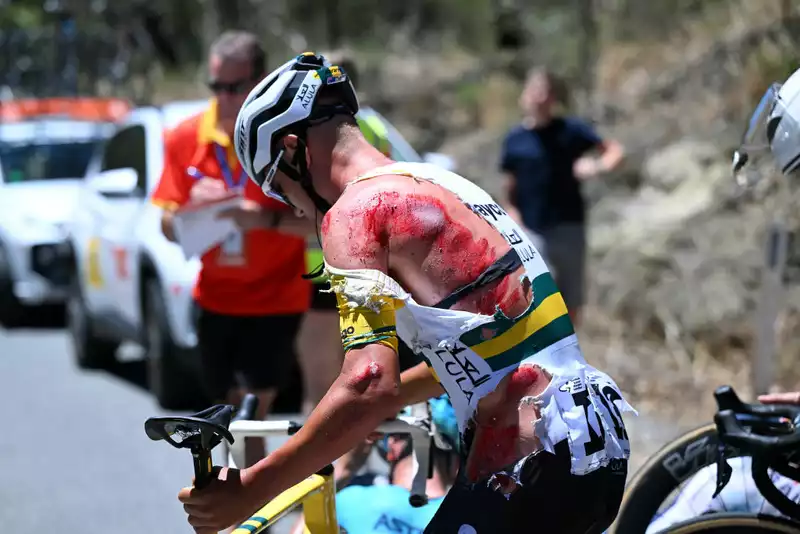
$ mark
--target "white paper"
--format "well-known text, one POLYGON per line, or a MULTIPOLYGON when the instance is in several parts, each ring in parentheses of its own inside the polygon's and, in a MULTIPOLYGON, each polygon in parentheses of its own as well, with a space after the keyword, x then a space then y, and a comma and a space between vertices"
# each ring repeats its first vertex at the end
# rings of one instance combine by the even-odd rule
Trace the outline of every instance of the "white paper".
POLYGON ((176 237, 187 259, 202 255, 214 246, 222 242, 231 234, 240 231, 232 219, 217 217, 221 212, 238 205, 242 200, 237 196, 200 207, 193 207, 176 211, 173 219, 176 237))

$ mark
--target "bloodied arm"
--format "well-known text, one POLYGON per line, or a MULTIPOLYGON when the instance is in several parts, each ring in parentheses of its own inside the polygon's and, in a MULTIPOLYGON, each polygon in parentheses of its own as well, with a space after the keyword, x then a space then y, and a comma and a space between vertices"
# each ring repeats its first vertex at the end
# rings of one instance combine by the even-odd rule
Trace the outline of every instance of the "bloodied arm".
MULTIPOLYGON (((345 358, 340 374, 324 397, 312 412, 301 430, 284 445, 247 471, 243 476, 246 485, 253 488, 262 500, 269 499, 340 457, 356 446, 382 422, 395 416, 400 408, 400 377, 394 330, 394 312, 387 300, 379 313, 369 314, 362 308, 342 311, 342 325, 354 325, 355 336, 345 337, 345 358)), ((386 246, 363 235, 348 235, 354 229, 323 223, 322 231, 325 259, 328 264, 339 269, 367 268, 387 271, 388 253, 386 246)), ((344 221, 351 220, 354 228, 358 220, 352 217, 343 217, 344 221)), ((332 212, 326 216, 325 222, 336 215, 332 212)))

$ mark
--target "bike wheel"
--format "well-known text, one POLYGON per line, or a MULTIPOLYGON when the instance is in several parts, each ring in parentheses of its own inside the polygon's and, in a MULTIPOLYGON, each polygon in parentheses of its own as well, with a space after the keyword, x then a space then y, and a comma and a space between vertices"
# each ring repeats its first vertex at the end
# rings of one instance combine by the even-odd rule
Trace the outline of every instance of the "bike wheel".
POLYGON ((667 444, 650 458, 637 472, 629 484, 615 521, 609 529, 608 534, 621 534, 644 533, 668 497, 687 480, 703 468, 716 462, 718 442, 715 424, 709 424, 689 432, 667 444))
POLYGON ((709 516, 703 516, 675 525, 668 529, 660 532, 659 534, 736 534, 759 533, 784 534, 795 534, 800 533, 800 524, 789 520, 766 516, 743 514, 734 514, 719 513, 709 516))

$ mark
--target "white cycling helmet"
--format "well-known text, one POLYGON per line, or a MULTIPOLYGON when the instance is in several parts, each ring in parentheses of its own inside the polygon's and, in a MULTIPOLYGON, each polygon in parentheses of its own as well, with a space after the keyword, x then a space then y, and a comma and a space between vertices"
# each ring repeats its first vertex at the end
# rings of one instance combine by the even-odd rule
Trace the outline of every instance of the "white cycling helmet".
POLYGON ((734 155, 733 169, 736 174, 755 156, 770 153, 781 172, 785 174, 791 173, 800 167, 800 69, 792 74, 785 82, 772 84, 762 97, 749 120, 741 145, 734 155))
POLYGON ((259 186, 265 194, 288 204, 288 200, 274 186, 274 175, 278 169, 301 185, 320 211, 325 212, 331 205, 314 191, 306 164, 306 132, 309 127, 326 121, 343 114, 353 116, 358 112, 359 104, 353 85, 344 70, 331 64, 323 56, 308 52, 292 59, 265 77, 249 94, 238 114, 235 129, 235 145, 237 156, 244 170, 259 186), (279 141, 288 134, 295 134, 301 141, 291 163, 283 159, 284 150, 279 141), (318 101, 321 93, 332 96, 331 103, 322 105, 318 101))

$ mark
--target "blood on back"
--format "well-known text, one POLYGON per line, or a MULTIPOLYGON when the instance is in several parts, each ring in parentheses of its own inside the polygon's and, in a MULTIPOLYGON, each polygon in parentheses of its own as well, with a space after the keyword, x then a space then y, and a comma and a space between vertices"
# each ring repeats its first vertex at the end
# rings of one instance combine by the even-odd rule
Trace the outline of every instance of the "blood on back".
MULTIPOLYGON (((345 254, 350 257, 350 263, 361 268, 378 268, 395 275, 422 304, 433 304, 453 291, 473 281, 510 248, 507 242, 493 227, 474 213, 451 192, 434 184, 405 177, 384 177, 370 180, 361 188, 344 197, 344 203, 323 219, 323 237, 333 232, 345 242, 345 254)), ((493 315, 499 303, 502 309, 525 297, 518 278, 511 275, 504 279, 479 290, 457 303, 456 308, 493 315)))

